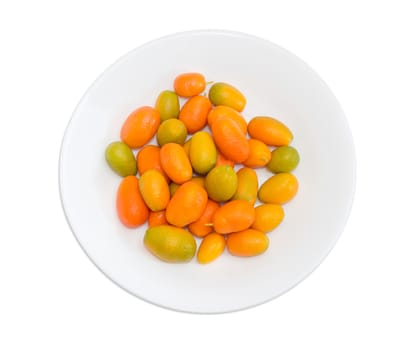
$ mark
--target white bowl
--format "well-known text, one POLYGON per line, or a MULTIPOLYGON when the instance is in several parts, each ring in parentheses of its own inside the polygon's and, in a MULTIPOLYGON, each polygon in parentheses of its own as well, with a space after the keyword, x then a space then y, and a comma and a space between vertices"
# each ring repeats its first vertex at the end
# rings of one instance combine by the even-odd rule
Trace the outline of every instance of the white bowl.
MULTIPOLYGON (((95 265, 116 284, 132 294, 157 305, 176 310, 199 313, 218 313, 238 310, 264 303, 291 289, 311 273, 329 253, 339 237, 347 220, 353 200, 355 184, 355 159, 353 142, 346 118, 336 98, 320 77, 304 62, 286 50, 263 39, 241 33, 207 30, 181 33, 164 37, 146 44, 125 55, 105 71, 86 92, 76 109, 67 128, 61 149, 59 173, 60 190, 64 211, 70 226, 82 248, 95 265), (294 173, 299 180, 300 188, 294 200, 284 206, 285 221, 269 235, 270 247, 263 255, 250 258, 237 258, 226 252, 213 263, 202 266, 195 261, 185 264, 168 264, 157 259, 146 250, 142 242, 146 226, 129 230, 118 221, 115 208, 115 197, 120 178, 109 169, 104 159, 104 151, 108 143, 118 139, 121 125, 130 112, 141 105, 153 105, 159 92, 165 89, 171 89, 175 75, 191 71, 203 72, 208 81, 225 81, 239 88, 247 96, 248 103, 243 113, 246 119, 259 115, 269 115, 284 121, 294 133, 293 145, 299 150, 301 161, 294 173)), ((258 170, 260 184, 270 176, 267 171, 258 170)))

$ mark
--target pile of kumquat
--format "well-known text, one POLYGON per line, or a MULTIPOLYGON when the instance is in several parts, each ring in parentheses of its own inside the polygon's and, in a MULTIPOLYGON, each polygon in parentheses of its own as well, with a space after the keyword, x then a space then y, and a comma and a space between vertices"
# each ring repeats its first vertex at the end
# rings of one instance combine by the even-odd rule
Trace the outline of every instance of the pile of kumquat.
POLYGON ((160 93, 154 107, 144 106, 133 111, 127 118, 121 128, 119 141, 109 144, 104 154, 111 169, 123 178, 117 191, 116 208, 119 219, 126 227, 133 228, 149 223, 144 238, 144 245, 153 255, 166 262, 188 262, 197 254, 197 261, 203 264, 211 262, 221 255, 226 247, 232 255, 246 257, 258 255, 267 250, 269 243, 267 233, 275 229, 284 220, 284 210, 282 206, 296 195, 298 188, 297 178, 291 173, 299 164, 299 153, 290 144, 294 136, 287 126, 277 119, 267 116, 256 116, 247 123, 242 114, 246 104, 246 98, 238 89, 227 83, 207 83, 204 76, 198 73, 186 73, 177 76, 174 82, 174 91, 167 90, 160 93), (265 167, 274 174, 259 186, 256 172, 265 167), (207 86, 211 86, 208 95, 204 93, 207 86), (200 244, 197 253, 197 243, 200 239, 200 244), (257 198, 261 203, 256 206, 257 198), (180 101, 186 102, 180 107, 180 101))

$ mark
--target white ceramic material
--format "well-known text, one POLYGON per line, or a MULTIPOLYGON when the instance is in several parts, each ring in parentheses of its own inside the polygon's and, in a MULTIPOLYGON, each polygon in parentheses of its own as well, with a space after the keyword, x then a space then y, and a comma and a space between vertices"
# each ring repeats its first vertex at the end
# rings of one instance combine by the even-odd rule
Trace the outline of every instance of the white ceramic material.
MULTIPOLYGON (((68 222, 82 248, 98 268, 115 283, 132 294, 145 300, 170 309, 200 313, 220 313, 248 308, 270 300, 291 289, 313 271, 329 253, 343 230, 352 204, 355 184, 355 158, 352 137, 343 111, 329 88, 309 66, 289 52, 263 39, 240 33, 219 31, 193 31, 168 36, 151 42, 128 53, 104 72, 86 92, 75 111, 66 131, 61 150, 59 174, 61 199, 68 222), (153 105, 159 92, 165 89, 171 89, 175 75, 190 71, 202 72, 209 81, 223 81, 231 83, 243 91, 249 101, 243 114, 247 120, 257 115, 273 115, 287 124, 295 135, 293 145, 300 151, 301 161, 294 173, 300 181, 299 193, 293 201, 284 206, 286 215, 283 223, 270 235, 270 246, 266 254, 251 258, 233 257, 226 252, 216 261, 208 265, 199 265, 195 260, 186 264, 167 264, 153 257, 144 247, 142 241, 146 226, 133 230, 125 228, 118 220, 115 209, 115 197, 120 178, 109 169, 104 158, 104 151, 108 143, 119 139, 120 126, 131 111, 142 105, 153 105)), ((271 175, 266 171, 258 170, 260 184, 271 175)))

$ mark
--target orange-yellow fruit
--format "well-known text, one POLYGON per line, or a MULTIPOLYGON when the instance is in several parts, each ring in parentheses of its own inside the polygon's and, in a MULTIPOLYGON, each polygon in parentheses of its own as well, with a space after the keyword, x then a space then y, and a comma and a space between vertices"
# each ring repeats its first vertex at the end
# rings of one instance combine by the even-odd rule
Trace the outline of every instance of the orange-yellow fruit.
POLYGON ((116 203, 117 213, 120 220, 125 226, 132 228, 139 226, 146 222, 148 218, 149 214, 149 210, 146 205, 143 199, 139 190, 138 183, 138 179, 134 176, 126 176, 121 182, 118 189, 116 203))
POLYGON ((247 159, 249 152, 249 145, 245 135, 238 124, 233 120, 229 118, 225 117, 218 117, 213 123, 211 128, 214 140, 216 145, 222 154, 228 159, 233 161, 237 163, 242 163, 247 159))
POLYGON ((248 132, 251 138, 259 140, 263 142, 267 145, 274 146, 285 146, 289 144, 293 139, 293 135, 289 128, 284 124, 280 121, 274 118, 265 116, 258 117, 254 117, 248 124, 248 132))
POLYGON ((242 93, 232 85, 225 83, 220 82, 212 85, 209 91, 209 98, 214 106, 223 105, 228 106, 240 112, 243 110, 246 104, 246 99, 242 93))
POLYGON ((288 173, 280 173, 273 176, 263 183, 260 188, 258 194, 259 199, 264 203, 279 204, 283 204, 291 200, 296 194, 298 190, 298 181, 296 177, 292 174, 288 173))
POLYGON ((243 200, 232 200, 221 207, 214 213, 213 220, 214 228, 215 232, 219 233, 224 234, 241 231, 246 229, 250 227, 254 221, 255 217, 255 211, 253 205, 247 201, 243 200))
POLYGON ((255 208, 255 219, 252 225, 252 228, 265 233, 269 232, 275 229, 282 221, 284 217, 284 211, 281 205, 275 204, 263 204, 255 208))
POLYGON ((206 84, 205 78, 202 74, 198 73, 185 73, 177 76, 174 81, 174 89, 177 95, 184 97, 191 97, 199 94, 205 90, 206 84))
POLYGON ((148 170, 140 177, 139 182, 139 189, 146 204, 152 211, 157 211, 164 210, 168 203, 170 198, 170 194, 168 184, 163 175, 157 170, 151 169, 153 170, 148 170))
POLYGON ((183 227, 195 221, 197 221, 204 211, 207 203, 208 197, 204 188, 194 182, 188 181, 179 187, 171 198, 166 209, 166 218, 169 223, 174 226, 183 227))
POLYGON ((271 159, 271 151, 267 145, 261 141, 254 139, 248 139, 249 149, 248 157, 243 163, 246 167, 254 168, 263 167, 267 165, 271 159))
POLYGON ((210 111, 207 118, 208 124, 211 127, 218 117, 226 117, 231 119, 235 121, 240 127, 240 128, 245 135, 247 131, 247 125, 246 121, 240 113, 233 109, 227 106, 217 106, 212 110, 210 111))
POLYGON ((258 180, 256 172, 250 168, 245 167, 237 170, 237 176, 238 180, 237 189, 233 197, 234 200, 238 199, 245 200, 254 205, 256 201, 257 197, 258 185, 258 180))
POLYGON ((243 257, 249 257, 258 255, 262 253, 267 249, 269 245, 269 241, 267 236, 263 233, 259 231, 252 229, 248 229, 240 232, 232 233, 228 236, 227 243, 227 247, 229 252, 233 255, 243 257))
POLYGON ((185 103, 180 112, 179 118, 185 125, 187 129, 188 133, 192 134, 200 130, 206 126, 208 114, 212 107, 211 103, 207 97, 199 95, 192 97, 185 103))
POLYGON ((157 131, 160 124, 160 114, 157 110, 153 108, 148 106, 144 106, 137 109, 130 114, 124 123, 121 130, 120 136, 122 141, 132 148, 137 148, 141 147, 151 140, 157 131))
POLYGON ((192 177, 192 169, 190 161, 185 151, 181 145, 174 143, 168 143, 161 147, 160 154, 160 159, 161 167, 172 181, 178 184, 181 184, 191 179, 192 177))
POLYGON ((207 173, 216 165, 217 157, 217 150, 214 142, 209 132, 203 131, 199 131, 193 135, 191 139, 191 143, 189 151, 189 157, 192 166, 195 172, 203 175, 207 173))
POLYGON ((199 263, 204 264, 211 262, 217 258, 221 255, 225 248, 226 242, 224 235, 222 235, 215 233, 210 233, 203 239, 200 245, 197 255, 197 259, 199 263))

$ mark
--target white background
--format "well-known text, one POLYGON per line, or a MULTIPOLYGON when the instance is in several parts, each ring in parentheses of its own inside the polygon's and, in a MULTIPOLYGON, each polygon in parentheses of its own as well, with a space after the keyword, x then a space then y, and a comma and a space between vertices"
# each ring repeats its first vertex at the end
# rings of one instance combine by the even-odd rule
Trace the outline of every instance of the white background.
POLYGON ((396 24, 392 1, 281 1, 178 1, 174 0, 160 1, 5 1, 0 2, 0 180, 0 349, 221 349, 225 348, 258 349, 333 349, 340 348, 395 349, 396 295, 395 163, 396 73, 396 24), (155 38, 178 31, 208 28, 237 30, 263 37, 288 49, 304 60, 322 76, 339 99, 349 120, 356 146, 358 173, 355 203, 343 235, 324 263, 305 281, 288 293, 266 304, 241 312, 211 316, 180 313, 153 306, 126 293, 104 277, 83 253, 69 229, 62 211, 58 192, 57 165, 62 136, 72 111, 82 95, 96 77, 119 57, 137 46, 155 38))

